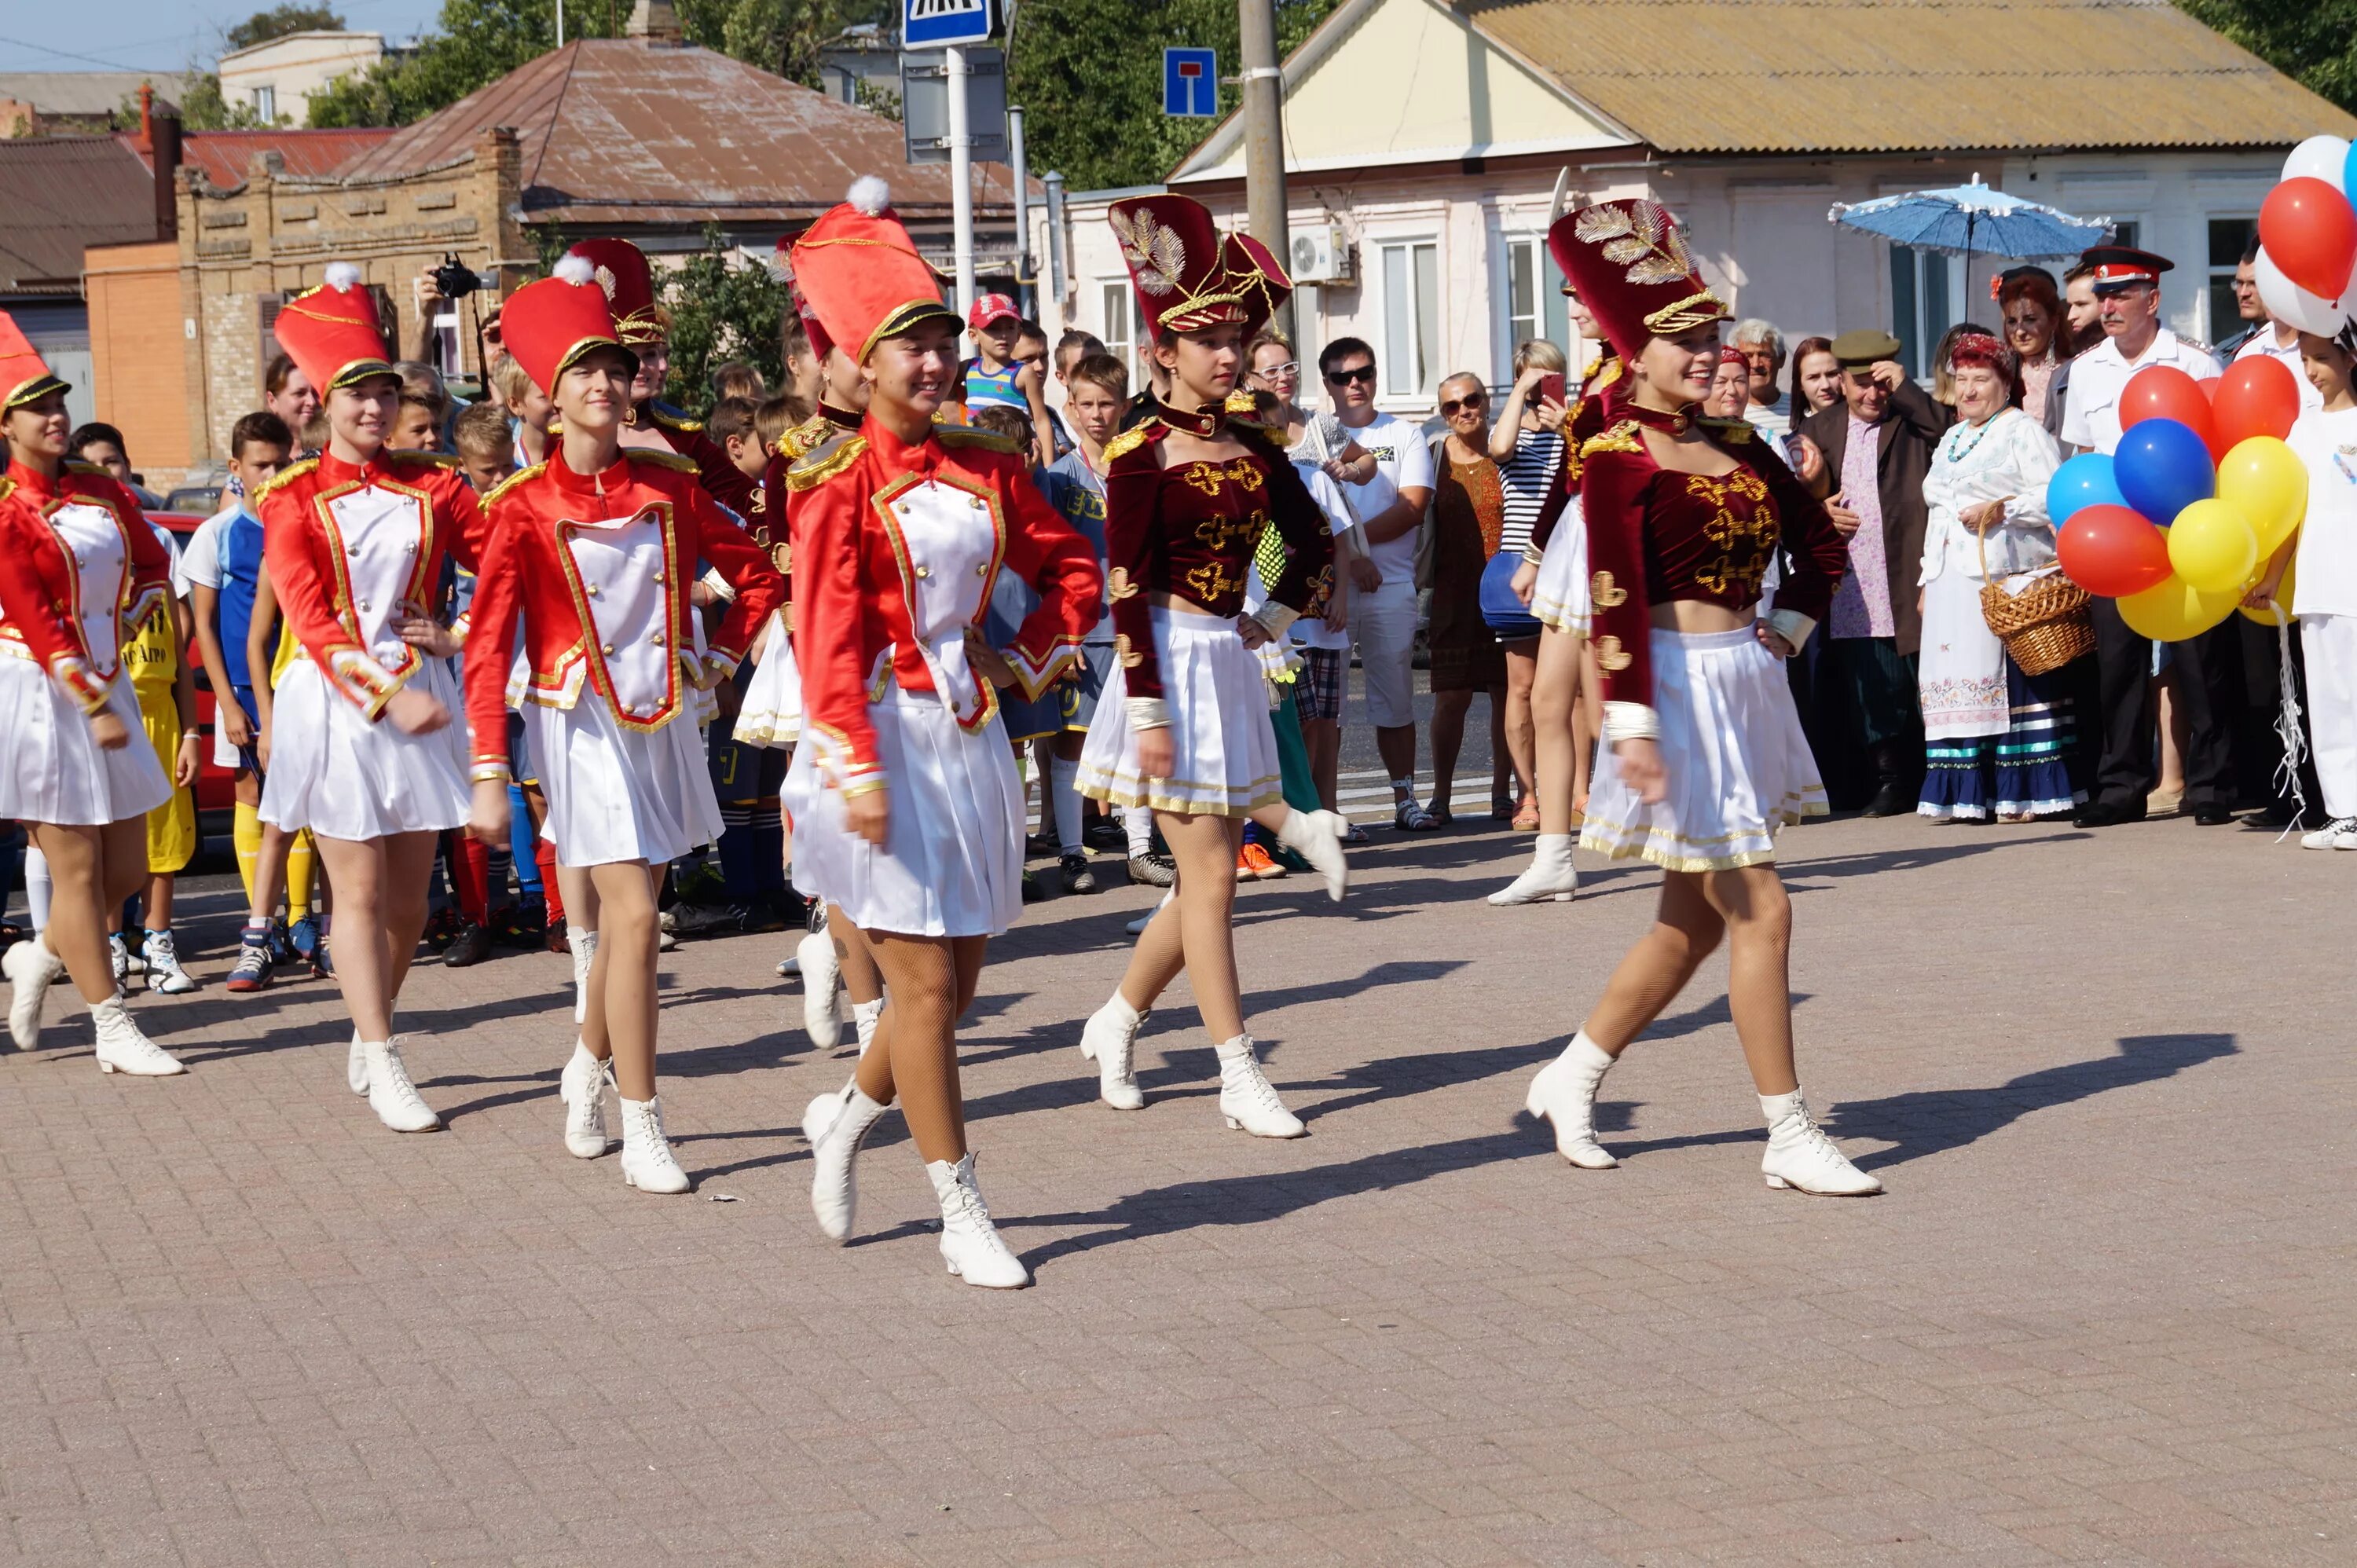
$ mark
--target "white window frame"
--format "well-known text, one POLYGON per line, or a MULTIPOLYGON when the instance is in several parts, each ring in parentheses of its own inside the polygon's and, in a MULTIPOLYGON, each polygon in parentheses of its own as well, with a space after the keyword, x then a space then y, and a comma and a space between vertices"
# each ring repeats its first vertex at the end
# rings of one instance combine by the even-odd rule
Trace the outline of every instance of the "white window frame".
POLYGON ((1501 345, 1497 357, 1501 385, 1505 381, 1514 349, 1526 338, 1547 337, 1547 316, 1545 296, 1547 255, 1544 234, 1510 232, 1501 236, 1501 266, 1497 290, 1498 317, 1501 345), (1512 295, 1515 259, 1527 254, 1532 293, 1530 316, 1516 315, 1512 295), (1516 325, 1527 321, 1527 329, 1516 325))
POLYGON ((2238 269, 2238 262, 2221 265, 2208 261, 2209 224, 2214 221, 2245 221, 2251 223, 2255 236, 2256 212, 2235 209, 2224 210, 2204 210, 2201 217, 2204 263, 2200 313, 2195 336, 2213 346, 2243 328, 2238 314, 2222 322, 2212 318, 2211 303, 2216 284, 2231 281, 2238 269))
POLYGON ((1105 345, 1106 351, 1124 360, 1129 371, 1133 392, 1144 391, 1150 386, 1144 357, 1151 340, 1129 276, 1124 274, 1097 278, 1099 310, 1102 325, 1098 334, 1105 345))
POLYGON ((256 84, 251 91, 254 113, 263 125, 274 125, 276 122, 276 110, 274 83, 256 84))
POLYGON ((1379 406, 1421 406, 1436 400, 1438 381, 1448 372, 1439 362, 1446 350, 1440 340, 1440 301, 1446 297, 1446 281, 1441 273, 1444 250, 1440 236, 1428 231, 1370 238, 1363 248, 1370 253, 1375 306, 1372 324, 1379 371, 1377 398, 1379 406), (1395 249, 1407 252, 1409 283, 1409 332, 1421 338, 1423 323, 1416 308, 1414 285, 1414 254, 1419 248, 1431 253, 1436 317, 1432 325, 1433 363, 1424 366, 1425 376, 1420 384, 1405 383, 1401 378, 1401 358, 1391 342, 1388 253, 1395 249))

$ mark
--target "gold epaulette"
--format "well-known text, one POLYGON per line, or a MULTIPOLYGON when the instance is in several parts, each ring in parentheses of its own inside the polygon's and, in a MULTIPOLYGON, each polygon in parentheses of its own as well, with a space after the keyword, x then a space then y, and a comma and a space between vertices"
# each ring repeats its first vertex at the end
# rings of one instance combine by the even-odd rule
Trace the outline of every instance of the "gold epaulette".
POLYGON ((18 487, 14 479, 5 475, 0 475, 0 501, 4 501, 18 487))
POLYGON ((90 476, 112 478, 107 470, 96 464, 78 459, 68 459, 63 466, 65 471, 90 476))
POLYGON ((631 461, 649 463, 659 467, 690 474, 700 474, 701 468, 694 459, 673 452, 644 447, 625 447, 625 454, 631 461))
POLYGON ((671 429, 684 432, 700 432, 705 428, 704 424, 656 400, 650 400, 647 408, 647 416, 651 423, 671 429))
POLYGON ((1026 445, 1012 438, 981 427, 953 424, 937 426, 933 433, 946 447, 974 447, 1010 456, 1022 455, 1027 449, 1026 445))
POLYGON ((864 436, 846 435, 839 440, 813 450, 789 468, 786 478, 788 491, 798 493, 816 487, 850 467, 867 448, 864 436))
POLYGON ((458 467, 458 459, 455 454, 424 450, 388 450, 381 454, 383 460, 390 463, 420 464, 454 469, 458 467))
POLYGON ((520 470, 497 485, 480 499, 480 505, 487 510, 509 492, 525 482, 537 478, 544 472, 548 465, 543 462, 520 470))
POLYGON ((1581 446, 1579 455, 1583 461, 1597 454, 1606 452, 1642 453, 1644 448, 1638 423, 1633 420, 1623 420, 1589 437, 1581 446))
POLYGON ((779 452, 786 457, 789 466, 822 445, 837 426, 823 413, 814 413, 810 418, 783 434, 776 445, 779 452))
POLYGON ((1150 417, 1114 436, 1104 446, 1102 460, 1108 467, 1119 458, 1146 444, 1162 439, 1168 429, 1158 418, 1150 417))
POLYGON ((274 477, 253 493, 249 499, 256 507, 269 494, 296 478, 313 472, 317 467, 317 458, 306 458, 279 469, 274 477))
POLYGON ((1623 362, 1615 355, 1602 355, 1583 379, 1582 396, 1592 396, 1620 380, 1623 372, 1623 362))
POLYGON ((1705 430, 1715 434, 1731 445, 1749 444, 1757 435, 1757 428, 1747 420, 1704 417, 1695 422, 1705 430))

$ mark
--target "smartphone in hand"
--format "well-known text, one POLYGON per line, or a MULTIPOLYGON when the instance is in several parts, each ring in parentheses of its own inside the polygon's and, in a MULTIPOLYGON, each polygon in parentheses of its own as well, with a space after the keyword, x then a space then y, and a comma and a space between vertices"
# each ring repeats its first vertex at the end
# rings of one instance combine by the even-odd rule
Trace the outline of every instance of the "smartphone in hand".
POLYGON ((1552 401, 1560 405, 1566 402, 1566 376, 1559 372, 1543 374, 1536 385, 1535 394, 1538 399, 1552 401))

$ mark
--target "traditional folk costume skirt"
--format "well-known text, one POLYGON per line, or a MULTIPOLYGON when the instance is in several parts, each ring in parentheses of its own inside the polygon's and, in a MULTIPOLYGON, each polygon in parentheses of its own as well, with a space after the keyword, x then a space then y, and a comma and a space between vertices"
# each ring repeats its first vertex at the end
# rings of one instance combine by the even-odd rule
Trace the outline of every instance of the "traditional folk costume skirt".
POLYGON ((1666 799, 1649 805, 1620 778, 1613 757, 1600 756, 1580 845, 1615 859, 1637 857, 1678 872, 1722 870, 1773 861, 1776 830, 1827 811, 1822 782, 1800 724, 1782 665, 1749 628, 1698 634, 1652 628, 1651 645, 1662 757, 1668 775, 1666 799))
POLYGON ((1980 582, 1952 569, 1926 585, 1918 676, 1928 764, 1917 812, 1928 818, 1986 821, 1991 817, 2068 813, 2084 798, 2072 785, 2067 761, 2074 744, 2075 714, 2060 671, 2034 678, 2024 675, 1988 628, 1979 600, 1980 582))
POLYGON ((690 706, 684 703, 670 721, 651 731, 623 726, 597 691, 586 685, 570 709, 527 703, 522 714, 548 808, 542 832, 555 847, 558 863, 574 868, 640 860, 658 867, 720 837, 722 822, 702 736, 690 706))
POLYGON ((770 634, 743 692, 732 737, 739 744, 762 747, 790 747, 799 739, 802 715, 801 677, 788 630, 784 610, 773 613, 770 634))
POLYGON ((1551 630, 1587 634, 1592 614, 1592 595, 1587 562, 1587 538, 1579 499, 1575 496, 1562 514, 1544 553, 1530 607, 1531 614, 1551 630))
POLYGON ((1019 913, 1027 809, 1011 741, 996 714, 979 731, 967 732, 933 693, 908 691, 894 683, 884 698, 867 704, 877 758, 887 779, 888 840, 880 848, 845 830, 843 797, 828 785, 817 746, 798 746, 781 797, 793 823, 791 875, 800 892, 834 904, 860 929, 930 938, 994 936, 1006 930, 1019 913))
POLYGON ((413 736, 385 720, 371 723, 361 709, 329 683, 307 656, 294 660, 278 680, 274 705, 271 754, 259 811, 263 821, 290 832, 303 828, 333 839, 361 842, 404 832, 444 831, 464 825, 469 816, 468 735, 462 695, 446 659, 423 658, 408 685, 442 702, 452 722, 435 733, 413 736))
POLYGON ((1260 654, 1246 648, 1232 619, 1154 607, 1152 624, 1169 714, 1175 757, 1171 778, 1146 780, 1138 768, 1136 736, 1130 726, 1125 701, 1102 700, 1085 738, 1076 787, 1080 794, 1114 805, 1188 814, 1239 817, 1282 801, 1281 766, 1270 719, 1268 682, 1260 654))
POLYGON ((127 746, 111 752, 100 748, 91 736, 88 719, 39 665, 26 658, 0 654, 0 711, 9 714, 7 744, 0 759, 0 819, 61 826, 98 826, 140 817, 169 800, 174 789, 146 735, 140 707, 128 675, 120 671, 108 692, 106 706, 131 732, 127 746))

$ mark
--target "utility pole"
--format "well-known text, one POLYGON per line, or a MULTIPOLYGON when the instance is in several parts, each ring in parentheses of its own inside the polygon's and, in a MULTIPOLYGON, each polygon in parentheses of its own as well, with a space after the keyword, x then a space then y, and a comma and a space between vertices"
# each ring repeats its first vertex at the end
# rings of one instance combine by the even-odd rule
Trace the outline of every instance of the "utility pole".
MULTIPOLYGON (((1282 75, 1277 58, 1274 0, 1239 0, 1243 104, 1245 124, 1248 231, 1286 265, 1289 254, 1288 215, 1283 145, 1282 75)), ((1273 324, 1292 336, 1292 313, 1289 300, 1273 324)))
POLYGON ((970 70, 965 48, 952 44, 945 49, 945 70, 948 87, 948 125, 953 194, 953 236, 958 311, 962 320, 969 317, 975 296, 975 271, 974 247, 973 166, 974 139, 970 134, 967 91, 970 70))
POLYGON ((1029 210, 1023 108, 1010 105, 1007 113, 1016 233, 1016 263, 1017 305, 1028 319, 1038 315, 1029 251, 1029 210))

